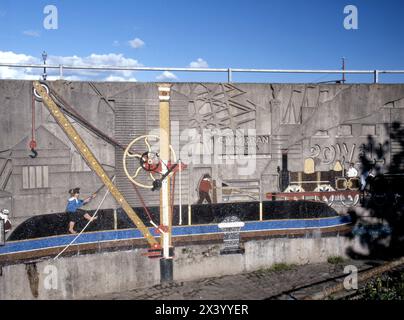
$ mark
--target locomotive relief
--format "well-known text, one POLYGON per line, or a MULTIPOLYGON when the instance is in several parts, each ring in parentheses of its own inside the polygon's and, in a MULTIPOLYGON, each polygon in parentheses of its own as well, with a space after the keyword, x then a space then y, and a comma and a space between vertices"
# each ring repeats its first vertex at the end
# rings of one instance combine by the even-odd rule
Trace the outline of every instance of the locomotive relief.
POLYGON ((287 151, 285 150, 282 155, 282 168, 278 168, 278 173, 279 179, 278 183, 280 192, 266 194, 267 199, 272 200, 277 200, 281 199, 288 200, 309 200, 325 202, 330 206, 339 203, 347 207, 356 206, 359 202, 361 185, 361 181, 358 172, 353 163, 349 163, 349 169, 345 170, 338 160, 333 169, 328 171, 314 171, 314 159, 308 158, 305 162, 305 170, 297 172, 289 171, 287 167, 287 151))

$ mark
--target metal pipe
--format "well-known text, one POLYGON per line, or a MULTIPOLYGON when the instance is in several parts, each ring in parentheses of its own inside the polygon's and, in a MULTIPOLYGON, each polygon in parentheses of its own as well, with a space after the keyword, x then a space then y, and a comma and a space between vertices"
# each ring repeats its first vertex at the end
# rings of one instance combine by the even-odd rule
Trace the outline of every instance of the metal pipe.
MULTIPOLYGON (((62 65, 64 69, 69 70, 88 70, 111 71, 173 71, 196 72, 228 72, 228 69, 224 68, 181 68, 159 67, 136 67, 114 66, 76 66, 62 65)), ((43 65, 31 64, 18 64, 4 63, 0 63, 0 67, 26 68, 43 68, 43 65)), ((46 69, 60 69, 60 65, 46 65, 46 69)))
POLYGON ((374 70, 374 83, 378 83, 379 81, 379 74, 378 70, 374 70))
POLYGON ((404 70, 378 70, 378 73, 395 74, 404 74, 404 70))
POLYGON ((290 69, 234 69, 233 67, 232 71, 235 72, 261 73, 305 73, 303 74, 312 73, 320 73, 335 74, 339 74, 343 73, 345 74, 349 73, 362 74, 370 74, 374 73, 374 70, 312 70, 290 69))
MULTIPOLYGON (((342 73, 373 74, 375 70, 334 70, 322 69, 318 70, 310 69, 302 70, 304 69, 252 69, 230 68, 200 68, 158 67, 135 67, 113 66, 74 66, 62 65, 63 69, 70 70, 88 70, 111 71, 173 71, 196 72, 221 72, 230 73, 236 72, 259 73, 323 73, 338 74, 342 73)), ((0 63, 0 67, 30 68, 43 68, 43 65, 33 64, 22 64, 0 63)), ((379 73, 404 73, 404 70, 383 70, 379 73)), ((47 65, 46 69, 60 69, 60 65, 47 65)))
MULTIPOLYGON (((223 73, 227 73, 229 82, 233 81, 232 76, 234 72, 243 73, 271 73, 304 74, 362 74, 374 74, 374 80, 379 80, 377 76, 381 73, 386 74, 404 74, 404 70, 330 70, 326 69, 320 70, 309 69, 305 70, 299 69, 253 69, 231 68, 200 68, 158 67, 136 67, 114 66, 83 66, 61 65, 46 65, 46 69, 58 69, 60 77, 63 78, 63 69, 68 70, 83 70, 106 71, 165 71, 188 72, 204 72, 223 73)), ((38 64, 22 64, 0 63, 0 67, 21 68, 44 68, 44 65, 38 64)))
POLYGON ((232 69, 230 68, 228 68, 228 83, 231 83, 232 81, 232 69))

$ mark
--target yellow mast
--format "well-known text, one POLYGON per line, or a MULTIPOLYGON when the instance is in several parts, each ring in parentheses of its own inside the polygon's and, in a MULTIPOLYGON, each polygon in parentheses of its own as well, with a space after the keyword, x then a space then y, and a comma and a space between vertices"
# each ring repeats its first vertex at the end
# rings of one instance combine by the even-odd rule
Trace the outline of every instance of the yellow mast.
MULTIPOLYGON (((160 130, 160 158, 163 163, 161 175, 163 175, 167 172, 167 168, 169 164, 170 158, 170 106, 169 102, 170 98, 170 85, 166 84, 163 84, 158 86, 159 92, 159 108, 160 130)), ((170 178, 168 177, 162 181, 162 186, 160 192, 160 220, 162 225, 167 226, 167 232, 164 232, 161 237, 161 245, 163 249, 163 257, 167 259, 170 258, 169 252, 169 248, 171 245, 171 236, 172 222, 171 215, 172 215, 170 203, 170 178)))

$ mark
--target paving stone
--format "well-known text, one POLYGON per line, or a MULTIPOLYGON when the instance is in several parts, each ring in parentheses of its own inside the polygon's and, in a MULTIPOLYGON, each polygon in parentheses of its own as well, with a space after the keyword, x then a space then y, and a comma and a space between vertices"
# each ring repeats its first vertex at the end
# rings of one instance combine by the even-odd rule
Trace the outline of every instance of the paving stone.
MULTIPOLYGON (((145 287, 125 292, 115 293, 94 297, 89 297, 89 299, 105 299, 160 300, 164 299, 173 300, 253 300, 265 299, 276 296, 276 299, 289 300, 294 300, 286 292, 334 277, 344 275, 343 270, 346 265, 355 265, 360 270, 371 266, 365 261, 356 261, 350 260, 336 265, 325 263, 297 266, 289 270, 277 271, 267 270, 263 270, 242 274, 203 279, 192 281, 183 281, 160 284, 149 287, 145 287)), ((314 288, 304 288, 293 294, 294 298, 300 298, 323 289, 326 284, 319 284, 314 288)), ((328 283, 332 285, 338 283, 335 281, 328 283)))

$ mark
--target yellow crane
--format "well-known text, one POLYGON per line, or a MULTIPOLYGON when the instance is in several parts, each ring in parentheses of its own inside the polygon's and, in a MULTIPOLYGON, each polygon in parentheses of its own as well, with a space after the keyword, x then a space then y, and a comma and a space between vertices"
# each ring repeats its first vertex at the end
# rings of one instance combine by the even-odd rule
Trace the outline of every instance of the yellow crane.
POLYGON ((83 140, 71 123, 56 104, 48 93, 39 81, 34 81, 33 85, 36 91, 40 96, 44 104, 59 125, 84 159, 88 165, 98 176, 108 189, 112 195, 136 226, 142 233, 152 248, 153 249, 161 249, 161 246, 153 236, 121 193, 113 183, 103 168, 90 149, 83 140))

